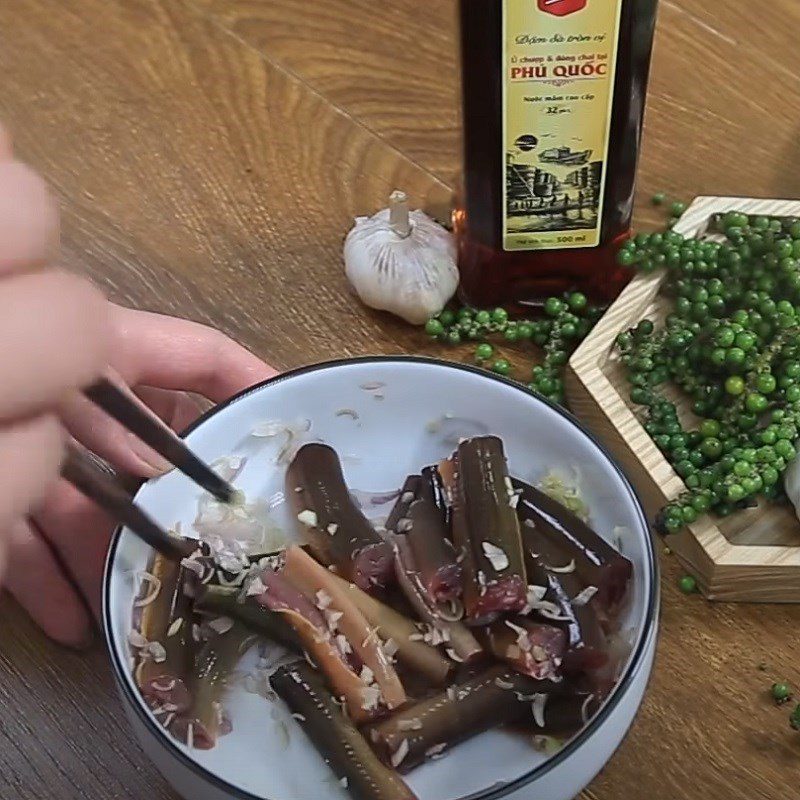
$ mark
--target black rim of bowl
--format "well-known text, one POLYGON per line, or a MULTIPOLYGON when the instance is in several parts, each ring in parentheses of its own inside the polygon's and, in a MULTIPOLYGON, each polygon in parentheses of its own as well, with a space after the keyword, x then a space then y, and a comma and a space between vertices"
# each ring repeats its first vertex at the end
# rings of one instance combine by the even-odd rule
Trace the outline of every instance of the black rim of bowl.
MULTIPOLYGON (((374 363, 387 364, 419 363, 472 373, 484 379, 495 381, 535 398, 568 420, 590 440, 620 477, 639 517, 641 528, 645 533, 645 550, 651 579, 642 634, 625 672, 601 709, 590 722, 557 753, 529 772, 509 782, 494 786, 468 796, 469 800, 497 800, 525 786, 554 769, 576 752, 603 724, 619 704, 639 670, 657 618, 659 603, 659 569, 653 541, 640 500, 624 472, 603 446, 574 415, 544 397, 509 379, 472 366, 423 356, 365 356, 324 362, 290 370, 246 389, 212 408, 180 434, 185 437, 225 408, 253 393, 297 376, 343 366, 374 363)), ((160 745, 173 757, 198 776, 236 800, 270 800, 237 787, 200 765, 181 750, 174 741, 146 710, 141 699, 131 688, 124 665, 113 640, 110 613, 110 579, 123 526, 119 526, 113 534, 104 570, 102 618, 105 638, 118 685, 138 717, 160 745)))

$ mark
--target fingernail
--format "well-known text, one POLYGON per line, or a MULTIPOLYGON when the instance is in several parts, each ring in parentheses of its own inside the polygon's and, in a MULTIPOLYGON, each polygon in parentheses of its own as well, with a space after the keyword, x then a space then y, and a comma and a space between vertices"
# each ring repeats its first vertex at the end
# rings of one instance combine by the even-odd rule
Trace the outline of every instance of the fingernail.
POLYGON ((173 469, 173 465, 157 453, 153 452, 146 455, 140 454, 140 458, 149 469, 152 474, 148 477, 156 477, 165 474, 173 469))
POLYGON ((145 445, 137 439, 133 439, 131 443, 134 454, 141 465, 141 470, 143 477, 152 478, 162 475, 170 471, 173 467, 169 462, 153 450, 145 445))

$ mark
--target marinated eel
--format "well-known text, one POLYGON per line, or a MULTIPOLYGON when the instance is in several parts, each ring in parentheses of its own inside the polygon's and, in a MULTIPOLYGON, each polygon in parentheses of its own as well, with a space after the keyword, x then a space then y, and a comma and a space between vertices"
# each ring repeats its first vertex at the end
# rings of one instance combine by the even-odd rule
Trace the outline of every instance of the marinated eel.
POLYGON ((544 724, 540 725, 534 722, 534 732, 538 734, 557 736, 569 736, 579 731, 598 711, 602 701, 601 696, 587 690, 577 690, 555 697, 545 705, 543 719, 544 724))
POLYGON ((606 664, 608 657, 605 636, 596 610, 590 601, 583 602, 580 598, 586 588, 578 576, 574 561, 563 563, 564 554, 559 544, 537 525, 525 525, 522 532, 529 579, 532 585, 532 591, 539 587, 540 597, 532 599, 532 613, 543 622, 557 625, 567 633, 567 643, 561 666, 566 673, 575 673, 596 670, 606 664))
POLYGON ((170 727, 173 733, 194 748, 206 750, 215 746, 218 737, 229 729, 222 703, 222 699, 232 671, 240 659, 255 642, 257 638, 244 626, 237 623, 225 633, 217 633, 206 641, 198 652, 190 680, 191 706, 185 714, 178 715, 170 727))
POLYGON ((517 616, 510 619, 497 620, 482 630, 481 639, 487 650, 500 660, 507 663, 523 674, 536 679, 552 678, 557 675, 566 649, 567 635, 562 629, 553 625, 533 621, 521 616, 517 616))
POLYGON ((408 517, 408 510, 413 502, 417 500, 424 500, 431 503, 438 509, 445 527, 449 527, 449 508, 444 483, 437 467, 431 466, 423 469, 421 475, 412 475, 408 476, 401 490, 398 498, 385 524, 388 531, 397 532, 397 523, 402 519, 408 517))
POLYGON ((200 590, 194 604, 195 611, 206 616, 225 616, 244 624, 253 632, 263 636, 299 654, 303 653, 303 646, 299 635, 280 612, 273 611, 252 597, 245 598, 240 602, 239 597, 241 593, 239 589, 212 585, 207 585, 200 590))
POLYGON ((467 627, 462 622, 444 619, 439 608, 432 605, 430 597, 423 587, 410 544, 405 536, 397 535, 394 540, 396 578, 399 585, 410 604, 422 621, 440 632, 442 640, 458 661, 468 663, 480 657, 483 651, 479 643, 467 627))
POLYGON ((408 510, 413 502, 420 497, 423 477, 419 475, 410 475, 406 479, 400 491, 399 496, 386 521, 385 526, 388 531, 396 532, 398 523, 408 517, 408 510))
POLYGON ((392 549, 378 534, 353 500, 346 485, 338 455, 332 448, 323 444, 313 443, 305 445, 299 450, 289 466, 286 479, 286 493, 296 512, 301 534, 309 543, 315 556, 327 565, 334 565, 341 574, 365 591, 373 590, 377 586, 386 586, 393 578, 392 549))
POLYGON ((386 529, 394 533, 405 535, 410 543, 419 577, 421 588, 428 596, 430 606, 435 609, 439 603, 453 603, 459 598, 462 588, 462 568, 449 534, 448 515, 443 484, 437 468, 426 468, 421 475, 411 475, 406 479, 396 503, 386 523, 386 529))
POLYGON ((447 537, 446 525, 439 510, 429 499, 422 498, 413 502, 408 511, 408 527, 406 535, 412 550, 422 586, 434 605, 454 602, 460 597, 462 589, 462 567, 453 544, 447 537))
POLYGON ((518 519, 515 511, 516 497, 511 484, 501 440, 493 435, 464 440, 459 446, 454 458, 439 465, 439 469, 451 502, 453 543, 464 555, 464 600, 467 618, 475 623, 487 621, 500 612, 519 611, 525 606, 527 581, 518 519))
MULTIPOLYGON (((330 571, 318 563, 301 548, 294 545, 286 551, 283 575, 310 599, 318 601, 324 598, 326 610, 338 615, 337 626, 356 654, 370 671, 378 688, 382 699, 388 709, 395 709, 406 701, 406 695, 401 682, 374 628, 370 626, 346 590, 336 580, 330 571)), ((368 708, 373 704, 368 701, 364 704, 368 708)))
POLYGON ((560 684, 550 681, 539 681, 523 676, 507 666, 494 666, 476 676, 448 688, 445 692, 402 709, 388 718, 370 726, 365 732, 382 760, 405 772, 420 764, 427 758, 434 757, 452 745, 497 726, 535 716, 535 705, 545 707, 550 695, 559 695, 565 690, 560 684))
POLYGON ((356 586, 335 575, 334 580, 345 589, 353 602, 359 609, 369 624, 387 644, 392 641, 397 648, 396 656, 399 662, 423 676, 433 685, 444 684, 454 665, 441 655, 437 649, 419 640, 420 631, 413 621, 364 592, 356 586))
POLYGON ((273 690, 282 698, 312 742, 340 780, 347 788, 354 800, 416 800, 415 796, 397 773, 383 765, 354 725, 342 712, 323 684, 318 674, 307 664, 301 662, 280 668, 269 678, 273 690))
POLYGON ((179 712, 188 709, 190 698, 187 683, 192 665, 194 649, 191 600, 184 591, 184 582, 192 578, 180 564, 157 553, 154 558, 150 573, 161 585, 154 599, 142 608, 140 631, 152 649, 157 643, 163 650, 156 648, 155 655, 150 648, 147 653, 140 652, 135 677, 145 699, 153 707, 160 706, 179 712))
MULTIPOLYGON (((332 617, 325 618, 323 609, 318 608, 317 598, 313 592, 306 594, 300 586, 295 585, 284 572, 266 568, 261 572, 261 580, 266 589, 263 593, 255 596, 256 602, 273 612, 282 616, 295 632, 308 656, 323 674, 334 691, 345 700, 349 713, 356 721, 363 722, 375 716, 377 703, 365 703, 365 693, 369 693, 369 688, 361 678, 363 663, 345 636, 335 634, 336 625, 328 624, 332 617)), ((314 560, 299 548, 295 548, 307 559, 314 560)), ((326 575, 332 574, 323 569, 326 575)))
POLYGON ((522 525, 536 525, 563 548, 566 561, 574 558, 577 574, 586 586, 594 586, 597 590, 594 601, 604 612, 613 613, 618 608, 625 596, 633 571, 632 563, 601 537, 579 517, 549 496, 526 483, 512 479, 514 488, 521 492, 516 510, 522 525))

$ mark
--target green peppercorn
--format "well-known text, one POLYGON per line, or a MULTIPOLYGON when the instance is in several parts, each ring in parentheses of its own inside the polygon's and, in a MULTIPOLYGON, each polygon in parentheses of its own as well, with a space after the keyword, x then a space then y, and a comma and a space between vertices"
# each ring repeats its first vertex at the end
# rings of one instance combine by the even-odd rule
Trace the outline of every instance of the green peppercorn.
POLYGON ((545 375, 538 379, 537 386, 538 390, 543 394, 547 395, 551 394, 556 390, 555 379, 547 375, 545 375))
POLYGON ((741 484, 732 483, 734 484, 729 485, 727 489, 727 499, 732 503, 740 502, 745 496, 745 491, 741 484))
POLYGON ((492 357, 494 353, 494 349, 490 343, 481 343, 476 347, 475 354, 475 359, 480 362, 486 361, 492 357))
POLYGON ((659 449, 663 451, 669 449, 670 436, 667 434, 658 434, 654 436, 654 441, 659 448, 659 449))
POLYGON ((757 475, 742 478, 742 486, 747 495, 751 495, 759 491, 763 485, 762 479, 757 475))
MULTIPOLYGON (((749 412, 757 414, 761 413, 767 409, 768 401, 764 395, 757 393, 751 393, 747 395, 745 402, 745 406, 749 412)), ((798 397, 800 397, 800 387, 798 387, 798 397)))
POLYGON ((619 334, 616 339, 617 346, 622 350, 629 349, 633 343, 633 337, 631 333, 626 331, 619 334))
POLYGON ((777 682, 772 684, 770 691, 773 699, 780 704, 784 703, 790 700, 792 696, 791 688, 787 682, 777 682))
POLYGON ((577 292, 571 292, 567 298, 567 304, 572 311, 576 313, 581 313, 588 307, 588 299, 583 293, 577 292))
POLYGON ((697 591, 697 583, 695 578, 690 575, 683 575, 678 582, 678 587, 681 592, 685 594, 691 594, 697 591))
POLYGON ((787 377, 791 378, 796 379, 800 376, 800 362, 793 362, 786 365, 783 370, 783 374, 787 377))
POLYGON ((664 525, 668 533, 675 533, 683 528, 684 524, 681 516, 673 516, 671 517, 667 517, 664 522, 664 525))
POLYGON ((577 325, 570 323, 563 323, 560 327, 560 331, 562 336, 567 339, 574 339, 577 335, 577 325))
POLYGON ((616 257, 619 265, 628 267, 633 265, 637 259, 637 255, 633 250, 623 249, 618 252, 616 257))
POLYGON ((670 207, 670 211, 673 217, 678 217, 682 216, 685 212, 687 208, 686 202, 678 201, 674 201, 670 207))
MULTIPOLYGON (((666 194, 663 192, 657 192, 652 196, 651 201, 653 205, 658 206, 663 205, 666 200, 666 194)), ((800 239, 800 236, 796 237, 800 239)))
POLYGON ((491 318, 493 322, 500 324, 505 323, 508 319, 508 313, 505 309, 501 308, 495 308, 491 313, 491 318))
POLYGON ((738 347, 735 346, 728 349, 726 355, 726 363, 729 368, 736 369, 741 368, 745 361, 746 355, 745 351, 738 347))
POLYGON ((774 446, 776 454, 787 461, 792 460, 796 454, 795 446, 789 441, 785 439, 779 439, 774 446))
POLYGON ((509 374, 511 370, 511 366, 509 361, 505 358, 501 358, 494 361, 492 365, 492 370, 496 373, 504 376, 509 374))
POLYGON ((654 325, 652 321, 648 319, 643 319, 637 324, 636 331, 637 336, 648 336, 652 334, 654 330, 654 325))
POLYGON ((779 472, 773 467, 767 466, 762 468, 760 473, 762 481, 765 486, 771 486, 777 484, 779 477, 779 472))
POLYGON ((766 395, 770 394, 775 391, 776 385, 776 381, 774 377, 771 373, 762 373, 758 375, 756 382, 756 387, 758 391, 766 395))
POLYGON ((545 358, 546 363, 552 366, 560 366, 567 363, 568 357, 566 351, 562 350, 554 350, 547 354, 545 358))
POLYGON ((700 445, 700 453, 707 458, 711 460, 715 460, 721 455, 723 450, 721 441, 713 436, 704 440, 700 445))
POLYGON ((735 396, 742 394, 745 387, 745 382, 740 376, 734 375, 727 378, 725 382, 725 389, 728 394, 735 396))
POLYGON ((702 421, 699 428, 701 435, 705 438, 709 438, 718 437, 720 432, 720 423, 714 419, 707 419, 702 421))
POLYGON ((545 302, 544 308, 545 312, 548 316, 555 317, 562 312, 564 305, 563 301, 556 297, 549 297, 545 302))
POLYGON ((426 332, 429 336, 434 337, 440 336, 444 331, 444 326, 441 321, 435 318, 431 318, 426 322, 425 329, 426 332))

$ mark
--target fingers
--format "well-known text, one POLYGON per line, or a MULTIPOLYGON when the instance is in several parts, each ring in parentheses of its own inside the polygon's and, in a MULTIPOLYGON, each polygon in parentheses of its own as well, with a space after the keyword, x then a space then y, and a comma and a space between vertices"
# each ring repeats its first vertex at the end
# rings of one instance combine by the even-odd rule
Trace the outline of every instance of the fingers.
POLYGON ((89 383, 98 377, 108 362, 110 346, 108 305, 100 292, 78 277, 57 271, 15 276, 0 281, 0 359, 3 381, 0 393, 0 419, 8 419, 19 415, 26 416, 59 403, 69 391, 89 383))
POLYGON ((63 432, 56 419, 48 415, 16 423, 12 426, 0 429, 0 525, 0 532, 9 530, 12 525, 42 503, 46 493, 58 477, 63 450, 63 432))
POLYGON ((57 251, 59 231, 59 215, 56 203, 43 179, 30 168, 19 162, 4 159, 10 154, 10 144, 2 131, 0 131, 0 229, 0 273, 37 268, 51 260, 57 251))
POLYGON ((78 593, 65 576, 53 552, 34 526, 24 521, 18 521, 12 526, 5 583, 6 587, 48 636, 63 644, 78 648, 88 647, 92 640, 92 630, 90 617, 78 593))
MULTIPOLYGON (((61 408, 60 415, 63 424, 72 435, 86 447, 109 462, 118 469, 137 477, 151 478, 169 471, 172 467, 167 461, 81 394, 76 392, 71 395, 61 408)), ((139 397, 133 397, 140 406, 144 406, 139 397)), ((124 391, 131 393, 125 386, 124 391)))
POLYGON ((59 481, 48 494, 47 501, 34 515, 34 522, 55 551, 96 618, 100 618, 102 579, 106 556, 114 524, 110 517, 103 512, 65 481, 59 481))
POLYGON ((214 405, 196 395, 191 395, 185 392, 160 389, 149 387, 137 387, 135 393, 162 421, 175 431, 180 432, 194 422, 203 414, 214 405))
POLYGON ((277 374, 275 370, 244 348, 218 331, 195 322, 113 306, 112 317, 117 335, 112 363, 130 386, 142 385, 195 392, 218 403, 243 389, 277 374))
MULTIPOLYGON (((201 412, 194 400, 183 393, 163 390, 186 390, 219 402, 255 383, 276 375, 275 371, 244 348, 217 331, 197 323, 111 306, 112 326, 115 332, 111 361, 121 381, 135 387, 140 394, 154 403, 154 412, 174 428, 180 430, 194 420, 201 412)), ((74 393, 62 405, 62 419, 69 432, 84 445, 122 470, 148 479, 171 469, 167 462, 82 397, 74 393)))

